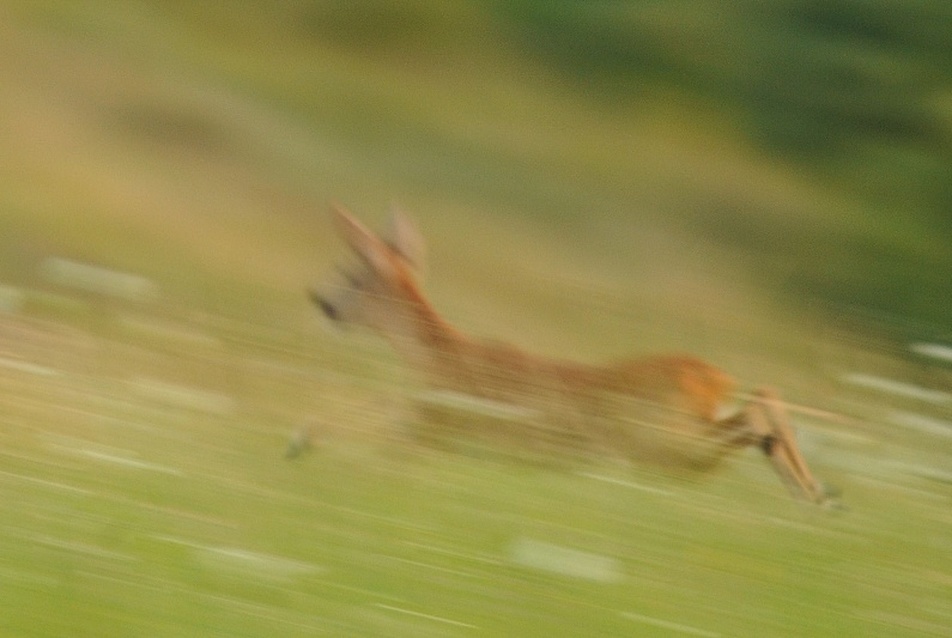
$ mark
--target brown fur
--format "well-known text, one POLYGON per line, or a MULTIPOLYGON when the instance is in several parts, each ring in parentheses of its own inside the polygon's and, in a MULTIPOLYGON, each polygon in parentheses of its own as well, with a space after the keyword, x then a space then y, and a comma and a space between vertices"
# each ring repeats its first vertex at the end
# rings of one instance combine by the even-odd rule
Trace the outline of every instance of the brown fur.
POLYGON ((360 324, 382 334, 435 391, 419 406, 425 431, 438 437, 449 431, 506 440, 545 450, 552 448, 607 451, 635 461, 651 462, 675 469, 708 470, 731 452, 752 445, 760 445, 793 494, 817 502, 824 500, 823 492, 811 475, 793 437, 780 402, 770 390, 762 390, 756 400, 729 418, 718 419, 719 412, 732 395, 736 384, 725 372, 693 356, 661 355, 626 360, 601 367, 535 356, 507 344, 474 340, 447 323, 430 304, 419 285, 417 268, 422 264, 422 241, 410 221, 398 211, 391 222, 391 237, 377 237, 339 206, 333 213, 340 234, 359 257, 357 263, 344 270, 348 283, 333 296, 314 293, 313 299, 331 319, 344 324, 360 324), (446 397, 475 401, 478 408, 460 408, 446 397))

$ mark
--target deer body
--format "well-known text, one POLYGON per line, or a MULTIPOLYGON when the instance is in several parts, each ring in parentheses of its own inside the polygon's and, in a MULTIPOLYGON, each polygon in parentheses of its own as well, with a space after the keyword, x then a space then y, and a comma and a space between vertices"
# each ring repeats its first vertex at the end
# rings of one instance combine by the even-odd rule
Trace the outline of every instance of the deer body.
MULTIPOLYGON (((342 208, 335 208, 334 217, 339 233, 357 255, 358 261, 341 270, 348 282, 333 295, 312 293, 312 299, 335 323, 366 326, 386 337, 412 368, 419 371, 433 391, 420 405, 422 419, 430 429, 451 428, 444 403, 431 397, 467 397, 493 407, 507 417, 494 419, 492 429, 505 431, 505 437, 545 449, 549 446, 618 454, 627 459, 679 469, 704 470, 712 468, 733 451, 758 444, 794 495, 818 503, 826 497, 807 467, 798 448, 780 400, 769 390, 760 390, 753 401, 730 417, 718 418, 723 407, 732 397, 735 383, 725 372, 693 356, 659 355, 596 366, 535 356, 507 344, 476 340, 460 332, 440 316, 423 294, 417 279, 423 263, 423 243, 409 219, 396 212, 388 235, 376 236, 342 208)), ((478 430, 473 422, 454 426, 463 431, 478 430)))

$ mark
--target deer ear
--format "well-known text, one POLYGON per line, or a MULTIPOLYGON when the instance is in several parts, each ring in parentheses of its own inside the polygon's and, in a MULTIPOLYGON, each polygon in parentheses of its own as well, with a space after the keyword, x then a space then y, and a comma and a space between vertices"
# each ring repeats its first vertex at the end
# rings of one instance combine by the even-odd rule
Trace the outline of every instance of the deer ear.
POLYGON ((335 203, 331 207, 332 214, 339 234, 361 259, 374 271, 384 276, 392 275, 393 266, 389 248, 387 244, 376 236, 360 222, 343 206, 335 203))
POLYGON ((390 208, 390 216, 387 228, 382 238, 407 261, 420 275, 425 269, 426 246, 422 235, 411 218, 397 204, 392 204, 390 208))

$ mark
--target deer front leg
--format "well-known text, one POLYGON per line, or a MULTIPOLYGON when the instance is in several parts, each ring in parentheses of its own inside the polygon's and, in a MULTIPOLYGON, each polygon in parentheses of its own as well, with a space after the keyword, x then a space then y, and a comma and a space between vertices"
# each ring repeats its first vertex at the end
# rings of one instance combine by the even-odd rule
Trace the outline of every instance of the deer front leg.
POLYGON ((788 414, 778 395, 772 389, 763 388, 756 390, 753 400, 746 406, 745 411, 749 425, 759 436, 759 445, 771 462, 775 470, 788 488, 795 496, 817 503, 824 503, 827 499, 826 492, 813 476, 797 444, 788 414))
POLYGON ((762 450, 783 482, 794 496, 819 504, 827 503, 828 495, 812 474, 797 444, 786 409, 779 397, 773 390, 763 388, 756 391, 751 401, 736 414, 717 423, 718 454, 725 455, 734 450, 754 445, 762 450))

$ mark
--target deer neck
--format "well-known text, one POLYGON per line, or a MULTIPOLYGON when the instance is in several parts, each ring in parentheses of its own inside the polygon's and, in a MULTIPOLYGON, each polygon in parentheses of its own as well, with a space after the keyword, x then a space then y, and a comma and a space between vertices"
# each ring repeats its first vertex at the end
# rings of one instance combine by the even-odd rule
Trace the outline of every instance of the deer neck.
POLYGON ((471 340, 464 334, 443 318, 419 289, 414 286, 401 291, 401 311, 392 329, 383 332, 399 355, 412 365, 431 371, 461 357, 471 340))

